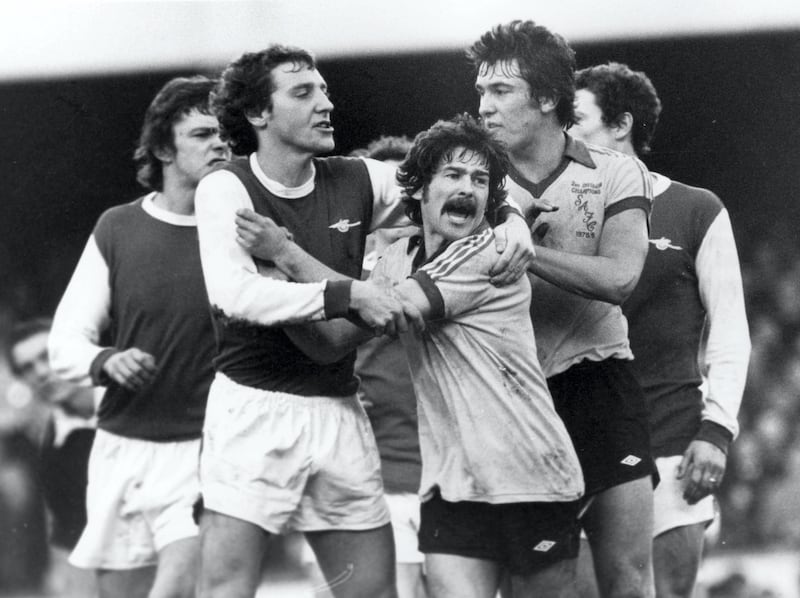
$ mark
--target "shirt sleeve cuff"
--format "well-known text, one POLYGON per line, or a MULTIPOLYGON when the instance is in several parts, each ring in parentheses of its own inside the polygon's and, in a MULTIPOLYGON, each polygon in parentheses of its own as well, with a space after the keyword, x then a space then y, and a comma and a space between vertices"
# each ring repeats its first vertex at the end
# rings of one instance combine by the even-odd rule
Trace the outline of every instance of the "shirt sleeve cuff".
POLYGON ((727 428, 709 420, 703 420, 699 431, 696 437, 697 440, 701 440, 712 443, 719 448, 726 454, 728 453, 728 448, 733 439, 733 434, 727 428))
POLYGON ((103 350, 95 357, 90 366, 90 376, 94 386, 107 386, 111 381, 111 379, 107 373, 103 369, 105 362, 113 355, 120 352, 114 348, 109 348, 103 350))
POLYGON ((328 281, 325 287, 324 294, 324 303, 325 319, 331 319, 338 318, 347 316, 350 304, 350 299, 352 280, 345 280, 341 281, 328 281))

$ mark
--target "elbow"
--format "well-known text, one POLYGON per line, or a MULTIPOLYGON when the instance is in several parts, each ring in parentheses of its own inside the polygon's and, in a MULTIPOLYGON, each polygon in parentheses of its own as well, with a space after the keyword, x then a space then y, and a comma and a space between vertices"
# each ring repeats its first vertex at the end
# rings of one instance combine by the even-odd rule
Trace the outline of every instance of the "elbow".
POLYGON ((606 295, 603 300, 614 305, 620 306, 628 299, 635 289, 638 282, 640 273, 636 273, 635 275, 621 276, 613 282, 613 283, 607 290, 606 295))

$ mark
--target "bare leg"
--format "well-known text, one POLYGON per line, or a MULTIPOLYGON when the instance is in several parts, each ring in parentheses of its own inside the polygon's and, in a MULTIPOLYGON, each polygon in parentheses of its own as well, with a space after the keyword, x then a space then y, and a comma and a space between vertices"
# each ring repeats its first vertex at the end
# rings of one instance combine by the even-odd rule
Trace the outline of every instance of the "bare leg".
POLYGON ((595 572, 592 551, 587 539, 581 538, 581 543, 577 567, 577 581, 578 595, 582 598, 599 598, 599 591, 597 585, 597 578, 595 572))
POLYGON ((356 531, 333 530, 306 533, 306 538, 313 550, 330 590, 336 598, 396 598, 395 552, 391 526, 387 524, 374 530, 356 531))
POLYGON ((429 591, 432 598, 494 598, 498 590, 500 581, 500 568, 498 564, 492 561, 445 554, 426 554, 426 567, 429 591))
POLYGON ((427 598, 427 594, 426 581, 422 564, 420 563, 397 563, 397 576, 398 598, 427 598))
POLYGON ((522 598, 527 597, 574 598, 578 596, 576 584, 576 559, 568 559, 554 564, 547 568, 528 575, 510 575, 512 596, 522 598))
POLYGON ((170 543, 159 552, 159 560, 154 583, 148 598, 193 598, 195 595, 199 565, 199 538, 194 537, 183 539, 170 543))
POLYGON ((101 569, 97 571, 97 585, 99 598, 146 598, 152 586, 156 570, 155 565, 141 568, 122 570, 115 570, 101 569))
POLYGON ((600 594, 604 598, 652 598, 655 594, 653 576, 652 554, 653 494, 651 478, 648 476, 613 487, 599 494, 595 499, 584 518, 583 522, 591 547, 600 594))
POLYGON ((701 558, 705 528, 703 522, 671 529, 654 538, 653 549, 654 569, 656 592, 657 598, 691 598, 694 588, 701 558))
POLYGON ((261 562, 269 535, 261 528, 251 523, 206 509, 202 517, 200 528, 200 570, 198 596, 202 598, 252 598, 255 594, 261 578, 261 562))

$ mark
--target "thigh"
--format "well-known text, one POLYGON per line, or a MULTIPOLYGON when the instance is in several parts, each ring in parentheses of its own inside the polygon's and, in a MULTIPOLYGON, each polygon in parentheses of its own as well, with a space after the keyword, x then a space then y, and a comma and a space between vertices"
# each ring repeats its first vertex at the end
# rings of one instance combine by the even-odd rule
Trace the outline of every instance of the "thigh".
POLYGON ((338 598, 360 597, 391 598, 396 596, 395 554, 391 526, 387 524, 373 530, 355 531, 335 530, 310 532, 306 533, 306 538, 316 556, 331 593, 338 598))
POLYGON ((428 595, 426 582, 426 578, 422 563, 397 563, 397 580, 398 598, 426 598, 428 595))
POLYGON ((155 566, 132 569, 118 570, 98 569, 97 574, 97 586, 99 598, 147 598, 155 576, 155 566))
POLYGON ((653 542, 653 551, 654 573, 657 595, 666 598, 690 598, 692 595, 702 554, 705 525, 701 523, 674 528, 657 536, 653 542))
POLYGON ((551 598, 574 598, 578 596, 576 581, 576 558, 556 562, 548 567, 527 575, 511 575, 510 579, 512 596, 539 596, 551 598))
POLYGON ((199 538, 193 537, 175 541, 167 545, 159 551, 159 560, 154 583, 149 598, 175 598, 179 597, 192 598, 195 594, 196 585, 199 566, 199 538))
POLYGON ((649 476, 610 488, 597 495, 583 519, 584 527, 591 545, 594 564, 601 595, 614 595, 611 589, 618 588, 628 589, 633 588, 637 595, 649 596, 652 588, 652 550, 653 496, 652 483, 649 476))
POLYGON ((496 562, 488 560, 441 553, 426 554, 425 564, 429 591, 431 598, 493 598, 496 594, 499 587, 500 577, 500 566, 496 562))
POLYGON ((228 598, 250 598, 255 595, 261 576, 261 562, 268 538, 268 534, 255 524, 206 509, 201 519, 200 530, 200 567, 198 596, 205 598, 211 597, 228 598))

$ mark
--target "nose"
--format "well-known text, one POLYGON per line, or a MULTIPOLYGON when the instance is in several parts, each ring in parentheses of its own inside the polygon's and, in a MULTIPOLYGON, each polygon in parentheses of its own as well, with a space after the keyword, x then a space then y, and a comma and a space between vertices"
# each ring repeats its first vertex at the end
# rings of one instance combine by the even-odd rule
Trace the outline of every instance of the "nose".
POLYGON ((492 102, 488 93, 484 93, 484 94, 480 96, 479 105, 479 115, 484 118, 490 115, 494 112, 494 107, 492 102))
POLYGON ((329 96, 324 93, 320 93, 320 99, 318 103, 318 111, 323 112, 333 112, 334 106, 329 96))

